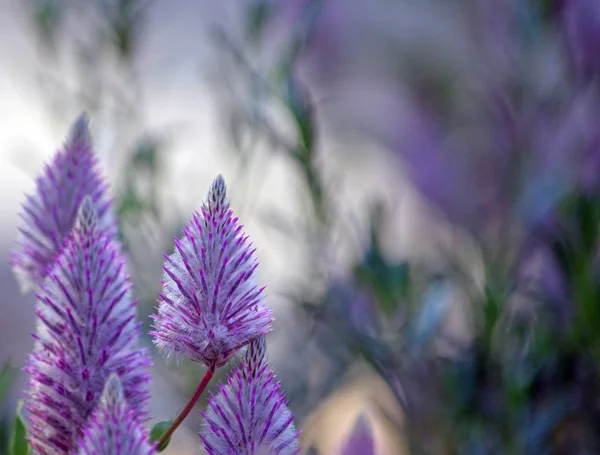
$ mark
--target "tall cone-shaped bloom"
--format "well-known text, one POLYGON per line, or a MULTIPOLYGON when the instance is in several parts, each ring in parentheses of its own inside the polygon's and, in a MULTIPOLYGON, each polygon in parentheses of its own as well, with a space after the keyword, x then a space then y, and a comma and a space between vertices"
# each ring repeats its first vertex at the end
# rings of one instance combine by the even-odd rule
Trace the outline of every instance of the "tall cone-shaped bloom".
POLYGON ((299 453, 301 449, 293 422, 293 415, 287 407, 287 401, 265 356, 264 341, 262 336, 251 342, 244 358, 240 365, 234 368, 226 384, 220 384, 218 396, 211 395, 206 412, 202 414, 206 422, 200 435, 208 455, 291 455, 299 453))
POLYGON ((149 435, 147 429, 137 421, 135 412, 131 409, 124 396, 121 383, 117 375, 111 374, 106 384, 101 398, 97 408, 92 415, 83 431, 83 436, 78 445, 78 455, 152 455, 155 449, 149 442, 149 435))
POLYGON ((38 317, 36 345, 26 367, 31 376, 26 390, 26 405, 29 415, 29 440, 35 453, 46 455, 64 455, 71 452, 85 422, 96 407, 107 379, 111 373, 116 373, 121 380, 125 397, 140 420, 145 418, 144 407, 149 398, 148 386, 150 379, 147 370, 151 362, 145 350, 136 346, 138 335, 135 306, 130 293, 130 284, 119 246, 102 228, 93 201, 89 197, 83 200, 75 226, 55 264, 37 295, 36 313, 38 317))
POLYGON ((63 148, 56 153, 51 161, 45 166, 43 174, 37 178, 34 192, 27 196, 22 206, 21 218, 16 247, 11 253, 11 264, 23 291, 40 284, 49 272, 66 239, 74 225, 78 209, 85 196, 90 196, 97 209, 99 222, 107 231, 108 235, 115 235, 116 229, 110 209, 110 200, 107 195, 107 185, 103 180, 98 169, 98 163, 92 149, 89 134, 87 117, 83 115, 77 119, 63 148))
POLYGON ((228 204, 224 179, 218 175, 209 189, 207 199, 200 210, 184 228, 182 240, 175 238, 175 251, 169 256, 165 256, 163 290, 160 296, 153 334, 155 343, 160 350, 168 355, 175 354, 204 364, 210 368, 220 367, 252 339, 271 330, 272 316, 262 297, 262 289, 256 286, 256 272, 257 264, 252 247, 228 204))

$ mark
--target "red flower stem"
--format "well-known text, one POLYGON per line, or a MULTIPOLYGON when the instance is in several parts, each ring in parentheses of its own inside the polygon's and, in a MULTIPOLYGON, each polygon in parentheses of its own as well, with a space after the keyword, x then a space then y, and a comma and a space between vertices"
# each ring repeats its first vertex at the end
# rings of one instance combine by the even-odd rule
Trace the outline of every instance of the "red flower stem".
POLYGON ((159 449, 165 444, 191 411, 212 378, 214 373, 214 368, 210 368, 205 374, 202 380, 196 389, 193 395, 185 407, 174 420, 172 424, 160 439, 156 447, 159 449))

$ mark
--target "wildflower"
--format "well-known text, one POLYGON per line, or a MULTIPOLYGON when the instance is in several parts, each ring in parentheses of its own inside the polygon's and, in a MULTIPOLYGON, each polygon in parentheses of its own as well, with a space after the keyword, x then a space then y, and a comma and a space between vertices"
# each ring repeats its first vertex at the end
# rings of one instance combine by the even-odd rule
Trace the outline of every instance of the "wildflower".
POLYGON ((151 455, 155 449, 150 445, 148 432, 146 428, 137 421, 135 413, 129 406, 124 396, 121 383, 117 375, 111 374, 108 379, 99 403, 83 431, 83 436, 78 445, 79 449, 78 455, 151 455))
POLYGON ((110 200, 107 195, 107 185, 103 180, 97 168, 98 164, 90 142, 87 117, 83 114, 75 122, 63 150, 57 152, 51 162, 46 165, 43 174, 37 178, 35 191, 27 197, 22 206, 21 220, 16 247, 11 253, 11 264, 23 291, 40 284, 49 272, 75 222, 78 208, 85 196, 89 195, 97 208, 99 220, 109 235, 115 235, 116 231, 110 210, 110 200))
POLYGON ((150 379, 146 370, 151 362, 145 351, 135 346, 138 337, 135 304, 131 297, 129 280, 118 244, 101 228, 100 221, 91 198, 86 197, 80 209, 75 226, 55 264, 37 295, 36 313, 38 318, 36 345, 25 369, 31 374, 26 392, 29 417, 29 441, 35 451, 49 455, 69 454, 86 421, 96 407, 106 381, 111 373, 116 373, 122 382, 125 398, 140 420, 145 418, 144 406, 149 398, 148 384, 150 379))
POLYGON ((570 0, 564 3, 562 14, 562 24, 567 46, 568 54, 577 72, 586 78, 592 79, 600 73, 600 6, 596 0, 570 0))
POLYGON ((272 313, 263 302, 262 289, 255 284, 257 264, 252 247, 229 206, 226 196, 226 187, 222 176, 217 176, 208 192, 207 200, 184 229, 182 240, 175 238, 175 251, 169 256, 165 256, 163 291, 160 296, 153 334, 155 343, 160 350, 168 355, 175 354, 205 364, 210 370, 222 366, 239 350, 257 336, 271 331, 272 313))
POLYGON ((264 337, 261 336, 251 342, 244 359, 239 366, 235 367, 228 379, 227 384, 220 384, 218 396, 211 395, 206 413, 202 413, 205 423, 200 436, 209 455, 290 455, 299 453, 298 433, 293 425, 293 415, 287 407, 287 401, 265 356, 264 337))
POLYGON ((341 450, 340 455, 374 455, 375 453, 374 443, 372 435, 372 431, 366 416, 362 415, 357 420, 349 436, 343 445, 341 450))

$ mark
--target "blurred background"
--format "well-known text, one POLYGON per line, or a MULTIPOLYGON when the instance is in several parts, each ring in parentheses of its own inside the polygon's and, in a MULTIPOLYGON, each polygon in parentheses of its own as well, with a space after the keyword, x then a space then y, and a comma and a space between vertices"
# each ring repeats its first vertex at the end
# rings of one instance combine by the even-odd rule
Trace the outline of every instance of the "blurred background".
MULTIPOLYGON (((212 179, 220 172, 227 182, 232 205, 258 250, 260 278, 278 318, 268 341, 269 355, 291 403, 307 454, 336 455, 358 417, 365 416, 374 436, 377 455, 600 454, 600 293, 598 241, 600 223, 600 3, 596 0, 106 0, 0 0, 0 365, 1 432, 0 453, 4 453, 23 379, 20 369, 33 343, 33 297, 21 295, 7 261, 16 236, 19 208, 46 160, 60 147, 73 120, 84 110, 89 114, 94 145, 114 195, 142 319, 148 328, 161 278, 161 252, 172 252, 172 239, 199 206, 212 179)), ((183 406, 204 372, 196 365, 173 365, 155 357, 152 412, 158 421, 170 418, 183 406)), ((165 453, 198 454, 200 413, 192 413, 165 453)))

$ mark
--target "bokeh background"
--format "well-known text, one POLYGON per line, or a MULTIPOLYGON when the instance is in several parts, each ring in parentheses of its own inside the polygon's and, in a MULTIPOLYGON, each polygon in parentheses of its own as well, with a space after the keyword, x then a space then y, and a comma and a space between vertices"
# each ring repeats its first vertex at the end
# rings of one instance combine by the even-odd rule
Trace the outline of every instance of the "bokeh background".
MULTIPOLYGON (((64 141, 71 122, 84 110, 90 116, 93 142, 115 197, 142 319, 148 328, 161 276, 161 252, 172 252, 172 239, 201 202, 212 179, 220 172, 227 182, 231 203, 258 250, 260 277, 278 319, 268 341, 269 354, 297 417, 303 444, 318 454, 335 455, 359 416, 366 416, 376 442, 377 454, 600 454, 600 417, 598 375, 600 356, 600 283, 598 275, 600 152, 600 3, 596 0, 33 0, 0 0, 0 363, 0 395, 3 420, 0 453, 4 452, 23 378, 19 370, 32 346, 33 297, 20 293, 7 261, 16 236, 19 208, 44 163, 64 141)), ((158 421, 172 417, 182 406, 204 372, 196 365, 173 365, 155 357, 152 412, 158 421)), ((192 414, 165 454, 199 454, 199 413, 192 414)))

